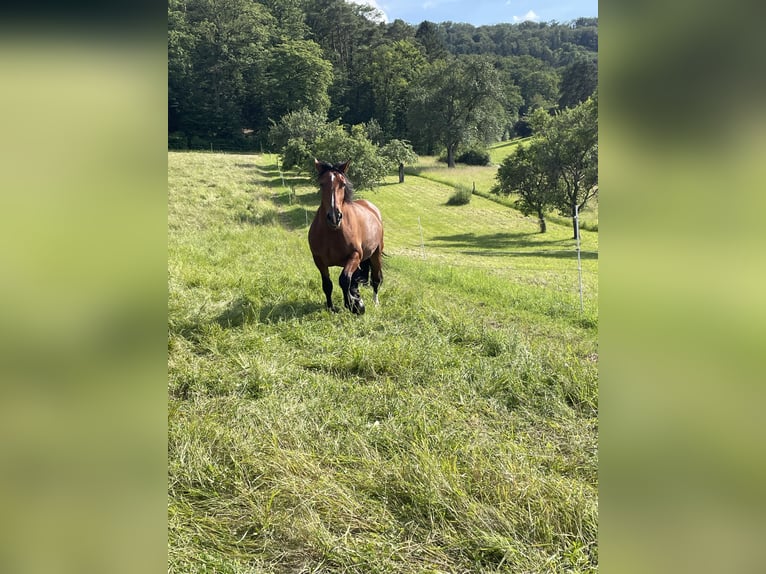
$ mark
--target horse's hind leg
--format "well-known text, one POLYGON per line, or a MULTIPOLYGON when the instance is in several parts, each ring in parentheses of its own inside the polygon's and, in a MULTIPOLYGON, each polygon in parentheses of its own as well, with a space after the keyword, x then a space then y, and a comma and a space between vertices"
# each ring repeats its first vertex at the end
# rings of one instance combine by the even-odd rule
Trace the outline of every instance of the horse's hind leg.
POLYGON ((382 249, 378 248, 372 255, 369 260, 372 272, 372 284, 374 295, 374 301, 375 305, 379 305, 378 296, 378 289, 383 280, 382 265, 382 249))
POLYGON ((364 314, 365 310, 364 304, 358 290, 358 280, 356 280, 358 267, 360 262, 360 257, 358 253, 354 253, 342 270, 339 278, 339 282, 344 295, 344 305, 355 314, 364 314))
POLYGON ((361 284, 365 285, 369 284, 370 270, 370 263, 368 259, 361 262, 358 268, 354 273, 352 277, 352 283, 357 284, 361 284))

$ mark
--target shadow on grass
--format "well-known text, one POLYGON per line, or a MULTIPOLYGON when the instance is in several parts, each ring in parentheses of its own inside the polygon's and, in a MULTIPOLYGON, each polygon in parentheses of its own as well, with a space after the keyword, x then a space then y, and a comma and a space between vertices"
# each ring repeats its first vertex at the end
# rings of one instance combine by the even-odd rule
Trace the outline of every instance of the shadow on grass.
POLYGON ((254 166, 256 171, 263 176, 268 178, 279 177, 279 170, 276 164, 269 164, 267 165, 258 165, 254 166))
POLYGON ((250 183, 256 185, 262 185, 269 188, 288 188, 307 185, 309 182, 306 178, 297 176, 289 177, 284 177, 284 184, 281 177, 277 174, 276 176, 268 179, 260 179, 251 181, 250 183))
POLYGON ((498 233, 481 235, 477 235, 473 233, 465 233, 446 236, 435 236, 430 238, 431 241, 437 241, 449 246, 458 248, 461 247, 481 249, 497 249, 529 247, 535 247, 545 245, 559 245, 569 240, 566 239, 555 240, 543 239, 537 239, 541 234, 534 232, 527 232, 525 233, 498 233))
POLYGON ((265 304, 261 307, 258 318, 261 323, 277 323, 287 320, 299 318, 316 313, 325 309, 324 305, 318 302, 311 302, 303 300, 297 301, 297 300, 292 301, 280 302, 273 304, 265 304))
POLYGON ((266 302, 258 308, 247 296, 240 296, 232 301, 223 312, 215 318, 214 322, 225 328, 236 328, 255 321, 262 323, 273 323, 301 317, 312 314, 324 308, 320 303, 301 300, 295 300, 271 304, 266 302))
POLYGON ((273 303, 265 303, 258 306, 246 296, 242 295, 234 299, 214 318, 200 318, 170 325, 170 331, 192 341, 198 342, 204 338, 204 334, 208 327, 216 324, 225 329, 236 329, 251 323, 274 323, 305 316, 324 310, 324 305, 316 301, 296 300, 273 303))
POLYGON ((287 229, 294 230, 309 227, 314 218, 316 210, 314 209, 308 209, 299 205, 297 205, 289 210, 283 211, 280 215, 280 224, 287 229))
MULTIPOLYGON (((495 257, 535 257, 548 258, 571 259, 577 259, 577 254, 575 250, 537 250, 525 252, 493 251, 474 251, 466 250, 461 252, 462 254, 495 257)), ((581 251, 580 256, 582 260, 593 260, 598 259, 598 253, 591 251, 581 251)))
MULTIPOLYGON (((534 257, 567 259, 576 258, 577 254, 574 248, 565 244, 572 239, 538 239, 542 235, 534 231, 526 233, 500 233, 481 235, 470 233, 431 237, 431 241, 440 242, 440 246, 458 248, 468 248, 461 250, 461 254, 494 257, 534 257), (567 247, 564 249, 538 249, 545 246, 552 247, 567 247), (530 251, 508 251, 515 248, 528 248, 530 251)), ((598 251, 581 251, 581 258, 593 260, 598 259, 598 251)))
POLYGON ((233 300, 213 321, 224 328, 238 327, 253 321, 256 317, 256 310, 252 301, 247 296, 240 296, 233 300))

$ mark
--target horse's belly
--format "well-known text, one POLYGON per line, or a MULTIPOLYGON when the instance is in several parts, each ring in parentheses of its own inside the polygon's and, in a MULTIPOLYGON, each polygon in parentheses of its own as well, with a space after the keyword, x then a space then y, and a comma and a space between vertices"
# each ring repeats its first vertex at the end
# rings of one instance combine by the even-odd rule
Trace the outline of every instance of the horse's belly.
POLYGON ((380 247, 382 239, 382 225, 378 217, 365 208, 360 211, 347 212, 340 230, 329 230, 319 219, 320 215, 316 216, 309 231, 309 242, 312 254, 319 258, 329 267, 337 266, 344 267, 353 253, 359 252, 362 260, 368 259, 380 247))

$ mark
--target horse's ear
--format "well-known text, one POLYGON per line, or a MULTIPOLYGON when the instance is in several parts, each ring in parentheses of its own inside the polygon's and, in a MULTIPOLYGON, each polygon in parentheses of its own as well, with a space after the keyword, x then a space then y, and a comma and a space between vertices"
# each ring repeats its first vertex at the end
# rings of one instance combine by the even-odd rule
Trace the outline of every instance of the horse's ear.
POLYGON ((341 172, 345 174, 347 170, 351 160, 349 160, 344 163, 340 164, 340 166, 339 167, 341 172))
POLYGON ((318 159, 314 158, 314 162, 315 168, 317 172, 320 172, 322 168, 322 161, 321 163, 318 159))

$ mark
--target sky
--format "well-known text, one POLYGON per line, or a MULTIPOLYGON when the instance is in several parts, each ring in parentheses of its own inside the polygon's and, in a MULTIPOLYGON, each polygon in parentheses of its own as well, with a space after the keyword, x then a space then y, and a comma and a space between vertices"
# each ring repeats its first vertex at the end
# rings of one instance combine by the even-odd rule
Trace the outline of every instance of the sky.
POLYGON ((475 26, 503 23, 515 23, 527 20, 538 22, 556 21, 561 23, 573 20, 579 17, 596 17, 598 13, 598 0, 352 0, 356 3, 372 5, 382 11, 384 21, 391 22, 398 18, 415 25, 425 20, 438 23, 448 21, 473 24, 475 26))

